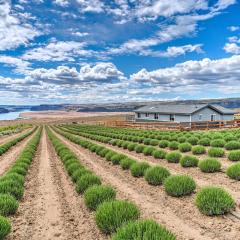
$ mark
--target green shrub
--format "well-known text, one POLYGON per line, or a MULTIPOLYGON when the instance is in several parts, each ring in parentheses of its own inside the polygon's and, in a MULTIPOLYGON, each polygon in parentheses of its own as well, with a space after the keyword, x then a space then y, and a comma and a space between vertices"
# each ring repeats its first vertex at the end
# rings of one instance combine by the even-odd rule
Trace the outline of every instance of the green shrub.
POLYGON ((240 150, 232 150, 234 151, 230 151, 228 155, 228 159, 232 161, 240 161, 240 150))
POLYGON ((157 146, 159 143, 159 141, 155 139, 151 139, 150 141, 150 145, 155 146, 157 146))
POLYGON ((87 174, 92 174, 92 173, 91 171, 84 168, 81 168, 77 169, 77 170, 73 172, 72 177, 73 181, 76 182, 83 176, 87 174))
POLYGON ((225 141, 228 142, 233 141, 237 141, 237 138, 235 136, 231 135, 226 135, 224 138, 225 141))
POLYGON ((102 146, 97 146, 96 151, 95 151, 98 156, 100 152, 106 148, 102 146))
POLYGON ((149 138, 145 138, 143 141, 144 144, 146 145, 150 145, 150 143, 151 139, 149 138))
POLYGON ((178 152, 171 152, 167 154, 166 157, 167 161, 171 163, 178 163, 180 160, 182 155, 178 152))
POLYGON ((154 158, 159 159, 164 159, 166 155, 166 152, 165 151, 160 149, 161 150, 156 150, 152 153, 154 157, 154 158))
POLYGON ((179 137, 178 140, 179 143, 182 143, 186 142, 186 138, 184 137, 179 137))
POLYGON ((125 158, 127 157, 125 155, 116 153, 116 154, 111 157, 111 162, 115 165, 121 164, 120 163, 120 161, 125 158))
POLYGON ((117 232, 113 237, 112 240, 176 240, 176 236, 169 231, 164 227, 152 220, 140 220, 138 221, 130 222, 122 227, 117 232))
POLYGON ((224 139, 223 138, 221 133, 214 132, 213 134, 212 132, 211 138, 215 140, 216 138, 216 140, 220 139, 224 139))
POLYGON ((140 177, 144 176, 144 174, 146 170, 146 169, 150 167, 148 163, 144 162, 140 162, 132 164, 130 169, 131 171, 132 176, 136 177, 140 177))
POLYGON ((181 152, 187 152, 191 151, 192 147, 192 145, 191 144, 186 142, 187 143, 183 143, 179 144, 179 146, 178 147, 181 152))
POLYGON ((195 157, 194 156, 186 155, 184 156, 180 159, 180 163, 182 167, 197 167, 198 165, 199 160, 195 157))
POLYGON ((177 150, 179 145, 180 144, 176 141, 173 141, 169 143, 169 148, 172 150, 177 150))
POLYGON ((230 141, 226 143, 224 147, 228 150, 233 150, 240 149, 240 142, 236 141, 230 141))
MULTIPOLYGON (((97 145, 93 144, 90 148, 91 153, 92 152, 95 152, 97 148, 97 145)), ((113 145, 114 145, 111 141, 110 143, 113 145)))
POLYGON ((129 158, 125 158, 120 161, 120 166, 121 166, 123 170, 127 170, 130 169, 131 165, 137 162, 133 159, 129 158))
POLYGON ((145 147, 146 146, 138 144, 135 148, 134 150, 138 153, 142 153, 145 147))
POLYGON ((210 144, 212 147, 225 147, 223 146, 227 143, 222 139, 214 139, 216 140, 212 140, 210 144))
POLYGON ((110 150, 108 149, 103 149, 99 152, 99 156, 104 157, 105 157, 110 150))
POLYGON ((72 163, 66 167, 66 169, 69 175, 72 176, 73 173, 80 168, 82 168, 82 167, 79 162, 74 162, 76 163, 72 163))
POLYGON ((206 146, 210 146, 210 139, 208 138, 203 138, 199 140, 197 144, 199 145, 206 146))
POLYGON ((84 192, 90 187, 94 185, 101 185, 101 180, 97 176, 90 174, 86 174, 84 175, 77 181, 76 186, 76 190, 78 193, 82 193, 84 192))
POLYGON ((136 144, 134 143, 129 143, 127 149, 130 151, 134 151, 134 150, 136 146, 136 144))
POLYGON ((3 180, 10 180, 18 182, 21 186, 22 185, 24 184, 24 176, 21 175, 16 173, 8 173, 6 174, 2 177, 0 179, 3 180))
POLYGON ((207 173, 211 173, 215 172, 220 171, 221 167, 221 163, 216 159, 212 158, 206 158, 206 159, 199 162, 198 166, 201 170, 203 172, 207 173))
POLYGON ((202 154, 206 153, 206 151, 205 147, 204 147, 200 145, 196 145, 198 146, 193 146, 192 149, 192 153, 196 155, 202 154))
POLYGON ((106 202, 102 203, 97 209, 96 214, 96 223, 100 230, 106 234, 110 234, 116 232, 118 228, 122 227, 123 225, 132 220, 136 220, 140 217, 140 213, 138 209, 134 204, 127 201, 120 201, 114 200, 116 201, 106 202))
POLYGON ((111 161, 111 159, 116 153, 114 151, 110 151, 106 154, 105 158, 107 161, 111 161))
POLYGON ((27 170, 22 167, 14 166, 13 166, 10 171, 12 173, 16 173, 21 175, 24 176, 27 174, 27 170))
POLYGON ((192 177, 185 175, 177 175, 175 176, 169 176, 164 182, 164 187, 167 194, 174 197, 178 197, 182 196, 189 195, 196 189, 196 185, 192 177))
POLYGON ((11 226, 10 221, 6 218, 2 216, 0 216, 0 239, 5 239, 5 238, 11 231, 11 226))
POLYGON ((123 148, 126 149, 128 148, 129 142, 124 141, 122 145, 123 148))
POLYGON ((84 194, 84 200, 87 207, 91 210, 96 210, 99 205, 106 201, 110 201, 115 199, 116 195, 116 191, 111 187, 107 186, 103 186, 99 185, 101 186, 93 186, 87 189, 84 194))
POLYGON ((230 166, 227 168, 227 172, 226 172, 228 176, 232 179, 234 179, 240 181, 240 163, 236 163, 238 164, 234 164, 230 166))
POLYGON ((21 185, 22 184, 17 184, 17 182, 10 180, 4 180, 6 181, 1 181, 0 184, 0 194, 9 194, 13 196, 17 199, 18 199, 18 200, 22 198, 23 196, 24 189, 23 188, 21 185))
POLYGON ((17 210, 19 205, 16 199, 12 196, 8 194, 0 194, 0 215, 4 216, 8 216, 14 214, 17 210))
POLYGON ((209 156, 212 157, 223 157, 225 153, 224 149, 220 148, 219 148, 211 147, 213 148, 209 148, 208 153, 209 156))
POLYGON ((166 140, 162 140, 159 142, 159 146, 160 148, 164 148, 168 147, 169 143, 170 142, 166 140))
POLYGON ((143 150, 143 154, 146 156, 148 156, 152 155, 152 154, 155 150, 155 148, 153 147, 145 147, 143 150))
POLYGON ((235 207, 235 203, 233 199, 230 194, 225 191, 224 189, 217 187, 206 187, 202 189, 201 190, 201 191, 197 193, 196 202, 196 204, 201 213, 205 214, 206 215, 222 215, 231 211, 235 207))
POLYGON ((186 140, 192 145, 197 145, 199 139, 196 137, 191 137, 186 140))
POLYGON ((145 179, 149 184, 154 185, 159 185, 163 184, 164 180, 169 176, 170 176, 170 172, 165 168, 160 166, 156 166, 154 167, 150 167, 146 170, 144 176, 145 174, 145 179))

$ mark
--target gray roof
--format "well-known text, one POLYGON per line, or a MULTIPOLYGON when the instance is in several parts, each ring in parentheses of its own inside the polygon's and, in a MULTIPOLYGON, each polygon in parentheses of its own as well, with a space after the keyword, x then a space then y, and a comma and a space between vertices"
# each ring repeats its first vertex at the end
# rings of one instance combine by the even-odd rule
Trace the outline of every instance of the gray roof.
POLYGON ((160 104, 156 105, 148 105, 137 109, 135 112, 141 112, 156 113, 175 114, 183 114, 188 115, 193 113, 197 111, 206 107, 209 107, 213 109, 222 114, 234 114, 235 112, 231 110, 218 105, 204 104, 160 104))

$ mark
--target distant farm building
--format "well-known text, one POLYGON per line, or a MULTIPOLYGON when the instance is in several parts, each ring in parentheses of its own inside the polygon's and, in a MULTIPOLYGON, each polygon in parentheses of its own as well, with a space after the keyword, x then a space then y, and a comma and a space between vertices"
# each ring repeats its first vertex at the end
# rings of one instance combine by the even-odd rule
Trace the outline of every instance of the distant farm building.
POLYGON ((157 105, 152 105, 145 106, 135 110, 135 118, 136 122, 145 122, 149 121, 164 122, 188 122, 211 121, 230 121, 234 119, 235 112, 229 109, 223 107, 219 105, 207 104, 161 104, 157 105))

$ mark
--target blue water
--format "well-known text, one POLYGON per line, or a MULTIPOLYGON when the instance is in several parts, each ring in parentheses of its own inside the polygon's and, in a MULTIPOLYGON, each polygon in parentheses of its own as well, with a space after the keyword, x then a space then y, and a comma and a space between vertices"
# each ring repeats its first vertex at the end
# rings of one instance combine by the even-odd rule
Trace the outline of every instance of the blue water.
POLYGON ((29 112, 31 110, 24 110, 22 111, 12 112, 0 114, 0 121, 3 120, 14 120, 18 118, 21 113, 25 112, 29 112))

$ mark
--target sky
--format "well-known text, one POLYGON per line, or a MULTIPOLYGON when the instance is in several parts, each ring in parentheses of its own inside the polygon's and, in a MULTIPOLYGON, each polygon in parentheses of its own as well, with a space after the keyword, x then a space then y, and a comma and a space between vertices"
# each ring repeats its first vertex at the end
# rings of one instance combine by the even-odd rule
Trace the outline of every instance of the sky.
POLYGON ((0 104, 32 104, 81 103, 99 103, 141 101, 240 97, 240 2, 236 0, 94 0, 0 0, 0 104))

